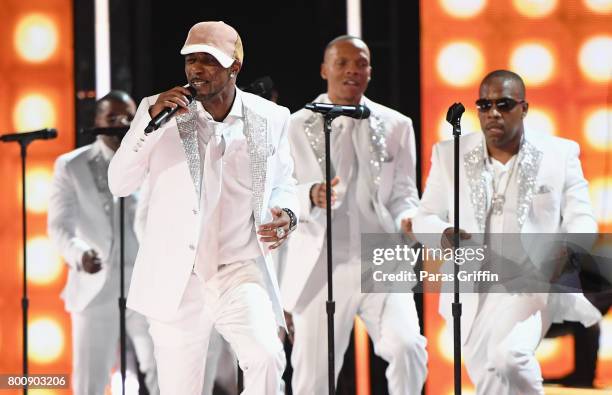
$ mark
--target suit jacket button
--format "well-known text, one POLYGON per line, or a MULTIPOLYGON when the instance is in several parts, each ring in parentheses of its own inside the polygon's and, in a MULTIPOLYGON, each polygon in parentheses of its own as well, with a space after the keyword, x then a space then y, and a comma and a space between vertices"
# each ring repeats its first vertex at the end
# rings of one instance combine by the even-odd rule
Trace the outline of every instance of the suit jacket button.
POLYGON ((192 244, 190 244, 189 247, 189 249, 194 250, 195 250, 195 246, 192 244))

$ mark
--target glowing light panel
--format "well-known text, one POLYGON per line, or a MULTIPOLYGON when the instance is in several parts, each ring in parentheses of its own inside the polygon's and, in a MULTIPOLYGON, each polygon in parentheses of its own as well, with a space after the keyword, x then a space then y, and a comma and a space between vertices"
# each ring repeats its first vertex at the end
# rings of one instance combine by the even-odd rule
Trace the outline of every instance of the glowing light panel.
POLYGON ((54 319, 42 317, 36 320, 31 323, 28 328, 29 344, 29 358, 34 361, 43 364, 52 362, 59 358, 64 347, 64 335, 61 327, 54 319))
POLYGON ((601 151, 612 150, 612 108, 605 108, 594 111, 585 119, 583 132, 588 142, 593 148, 601 151))
POLYGON ((27 210, 33 213, 39 214, 47 212, 48 202, 52 179, 52 173, 50 169, 43 167, 37 167, 27 171, 26 176, 26 189, 27 187, 26 204, 27 210))
POLYGON ((612 223, 612 177, 608 177, 606 178, 601 178, 590 181, 590 186, 589 190, 592 203, 598 222, 606 224, 608 223, 612 223))
POLYGON ((585 4, 587 8, 594 12, 607 14, 608 13, 612 12, 612 0, 584 0, 584 4, 585 4))
POLYGON ((449 363, 453 363, 454 359, 453 336, 452 328, 445 324, 438 334, 437 339, 437 347, 442 357, 449 363))
POLYGON ((586 78, 594 82, 601 83, 606 83, 612 81, 612 36, 596 36, 586 41, 579 50, 579 65, 582 72, 586 78))
POLYGON ((556 127, 552 117, 547 111, 535 108, 533 109, 530 108, 527 115, 524 120, 524 124, 527 131, 528 130, 549 135, 556 135, 556 127))
POLYGON ((440 4, 444 11, 450 15, 457 18, 469 18, 473 17, 477 15, 482 11, 486 4, 486 0, 440 0, 440 4))
POLYGON ((561 342, 559 338, 554 338, 550 339, 544 338, 540 343, 536 351, 536 358, 541 362, 554 358, 555 358, 560 349, 561 342))
POLYGON ((17 25, 14 36, 14 42, 15 48, 20 57, 27 61, 36 63, 44 61, 51 57, 57 48, 58 42, 58 30, 56 25, 52 19, 42 14, 29 14, 22 18, 17 25))
POLYGON ((39 285, 45 285, 51 283, 58 278, 62 271, 62 260, 58 253, 49 239, 45 237, 36 237, 28 240, 26 247, 28 256, 28 280, 39 285))
POLYGON ((56 121, 56 114, 54 106, 50 99, 44 95, 33 93, 25 96, 19 99, 13 112, 13 122, 16 130, 23 131, 30 131, 54 126, 56 121))
POLYGON ((553 12, 557 5, 557 0, 513 0, 513 4, 516 10, 521 14, 527 17, 534 18, 538 18, 546 16, 553 12))
POLYGON ((513 51, 510 61, 510 68, 522 76, 527 86, 535 86, 540 85, 550 80, 554 72, 555 66, 555 60, 553 55, 549 49, 545 45, 538 43, 528 43, 520 46, 513 51))
POLYGON ((475 45, 468 42, 453 42, 444 47, 439 53, 437 60, 437 72, 444 82, 452 86, 461 87, 469 86, 477 81, 482 75, 484 68, 484 59, 482 53, 475 45))

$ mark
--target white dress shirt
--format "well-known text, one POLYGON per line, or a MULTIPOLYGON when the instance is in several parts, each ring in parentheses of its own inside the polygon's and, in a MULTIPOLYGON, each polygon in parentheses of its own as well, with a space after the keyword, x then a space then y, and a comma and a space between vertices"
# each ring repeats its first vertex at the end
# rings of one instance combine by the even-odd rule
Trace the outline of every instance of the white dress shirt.
POLYGON ((487 216, 486 233, 519 233, 520 231, 516 213, 517 212, 518 186, 516 175, 518 171, 517 155, 513 156, 504 164, 494 158, 488 156, 485 148, 485 165, 487 181, 487 216), (503 210, 501 214, 494 214, 493 205, 493 197, 495 193, 502 194, 504 197, 503 210))
MULTIPOLYGON (((203 224, 203 229, 212 226, 217 228, 218 236, 217 266, 238 262, 252 261, 261 255, 257 240, 251 203, 252 193, 251 173, 249 168, 250 160, 247 149, 247 144, 244 132, 243 106, 240 92, 236 90, 235 100, 228 114, 223 121, 218 122, 204 109, 200 102, 196 102, 198 114, 197 122, 198 138, 198 145, 201 157, 202 193, 208 188, 203 169, 207 144, 213 134, 220 138, 221 149, 223 153, 221 177, 221 192, 218 204, 218 224, 203 224)), ((207 251, 199 251, 197 260, 201 261, 211 254, 207 251)), ((202 207, 204 211, 212 208, 202 207)))

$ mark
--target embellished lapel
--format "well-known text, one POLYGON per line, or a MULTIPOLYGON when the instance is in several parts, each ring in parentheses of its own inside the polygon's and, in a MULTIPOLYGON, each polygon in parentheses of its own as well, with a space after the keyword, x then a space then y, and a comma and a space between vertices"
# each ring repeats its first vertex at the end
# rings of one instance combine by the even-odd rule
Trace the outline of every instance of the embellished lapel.
POLYGON ((87 163, 93 178, 94 183, 99 193, 105 196, 112 196, 109 189, 107 175, 108 168, 109 164, 104 158, 102 153, 98 149, 98 152, 93 154, 88 160, 87 163))
POLYGON ((385 122, 376 114, 370 114, 369 121, 370 136, 369 140, 370 144, 369 150, 370 154, 370 172, 372 179, 372 184, 374 188, 373 192, 373 196, 377 195, 380 184, 380 175, 383 163, 391 161, 393 159, 387 150, 385 122))
POLYGON ((255 224, 257 228, 261 223, 261 214, 263 209, 264 189, 265 191, 268 150, 267 131, 267 122, 265 118, 250 110, 247 106, 243 105, 244 123, 244 133, 247 144, 250 163, 250 167, 252 182, 252 192, 251 203, 254 214, 255 224))
POLYGON ((517 160, 519 160, 518 167, 517 181, 518 185, 517 220, 521 229, 528 215, 530 209, 536 186, 536 179, 540 166, 543 154, 542 151, 538 150, 535 146, 525 139, 520 150, 517 160))
POLYGON ((312 115, 305 120, 303 129, 319 165, 323 174, 325 174, 326 169, 325 158, 325 137, 323 133, 323 117, 312 111, 312 115))
POLYGON ((87 165, 91 174, 93 183, 97 191, 96 195, 105 214, 108 221, 108 226, 112 229, 114 219, 112 215, 113 201, 113 197, 108 185, 108 172, 109 162, 105 159, 100 147, 96 146, 102 142, 95 142, 87 160, 87 165))
POLYGON ((475 219, 480 232, 484 233, 485 229, 486 221, 487 189, 486 180, 484 176, 484 145, 483 140, 473 149, 468 152, 464 155, 464 166, 468 183, 470 187, 470 200, 473 207, 475 219))
POLYGON ((188 112, 176 116, 176 120, 179 134, 185 153, 189 170, 198 202, 200 201, 201 185, 201 159, 198 144, 196 120, 197 120, 197 105, 195 100, 190 103, 188 112))
MULTIPOLYGON (((385 123, 376 115, 372 114, 369 118, 368 127, 369 128, 368 145, 366 151, 369 156, 369 168, 371 180, 374 187, 373 196, 376 196, 380 182, 380 174, 382 167, 382 163, 392 160, 387 149, 385 123)), ((323 133, 323 116, 314 113, 305 120, 303 129, 323 174, 325 174, 325 139, 323 133)), ((358 144, 359 146, 355 154, 359 156, 364 154, 362 144, 358 144)), ((356 141, 362 141, 362 139, 357 138, 356 141)))

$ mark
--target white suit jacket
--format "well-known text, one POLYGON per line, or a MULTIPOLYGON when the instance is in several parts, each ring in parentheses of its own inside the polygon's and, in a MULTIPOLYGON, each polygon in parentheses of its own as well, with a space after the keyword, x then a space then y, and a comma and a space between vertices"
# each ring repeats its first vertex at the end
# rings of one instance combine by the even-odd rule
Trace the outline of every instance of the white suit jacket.
MULTIPOLYGON (((326 221, 325 210, 315 207, 311 208, 310 189, 313 184, 325 181, 323 119, 321 115, 303 109, 291 115, 289 136, 292 153, 296 163, 295 176, 298 181, 298 193, 301 214, 300 225, 288 242, 284 256, 286 262, 281 283, 284 306, 287 311, 300 311, 310 300, 311 292, 305 293, 307 281, 321 255, 325 237, 326 221), (311 136, 319 136, 318 142, 311 136)), ((358 129, 352 133, 368 133, 372 136, 370 147, 362 147, 361 155, 373 155, 373 160, 377 166, 370 168, 368 173, 360 170, 360 177, 367 173, 372 177, 376 198, 372 202, 376 212, 378 222, 386 232, 399 232, 402 219, 411 217, 415 214, 418 204, 418 193, 415 180, 415 163, 416 157, 415 138, 411 120, 398 112, 364 98, 364 104, 372 111, 369 119, 356 122, 358 129)), ((326 95, 321 95, 314 101, 321 101, 326 95)))
MULTIPOLYGON (((146 223, 136 261, 127 303, 130 308, 158 320, 170 320, 178 308, 194 265, 201 228, 201 212, 190 173, 189 162, 179 134, 176 118, 172 119, 158 130, 145 137, 144 129, 150 120, 149 107, 154 104, 157 95, 142 100, 130 129, 109 166, 109 186, 114 195, 123 196, 137 189, 146 178, 148 183, 148 207, 146 215, 146 223)), ((295 181, 292 177, 293 164, 287 139, 289 113, 287 109, 254 95, 241 92, 245 115, 248 120, 245 135, 248 144, 253 188, 252 206, 256 225, 271 220, 270 208, 276 206, 290 209, 299 216, 297 200, 295 196, 295 181)), ((275 273, 271 270, 271 257, 264 245, 260 244, 262 257, 256 261, 263 273, 279 324, 284 325, 284 321, 275 273)))
MULTIPOLYGON (((521 233, 527 234, 576 233, 597 233, 597 225, 590 202, 587 182, 584 178, 579 158, 579 145, 573 141, 526 131, 524 143, 518 155, 517 179, 518 185, 517 220, 521 233)), ((413 221, 413 229, 418 239, 431 247, 440 247, 441 235, 446 228, 453 226, 454 210, 454 183, 453 174, 454 140, 448 140, 436 144, 432 150, 431 168, 418 212, 413 221)), ((485 182, 484 154, 486 147, 483 133, 472 133, 460 137, 460 228, 472 234, 485 233, 486 201, 478 193, 484 189, 485 182)), ((556 294, 560 308, 553 312, 553 321, 564 319, 592 324, 598 318, 598 314, 582 294, 556 294)), ((466 340, 477 311, 478 294, 463 293, 462 338, 466 340)), ((452 294, 442 293, 440 299, 440 311, 447 320, 452 320, 451 310, 452 294)))
MULTIPOLYGON (((101 140, 60 156, 56 161, 48 209, 48 235, 62 255, 69 267, 67 284, 63 292, 66 308, 70 312, 82 312, 100 291, 108 278, 110 265, 118 265, 118 255, 109 256, 113 250, 113 243, 119 243, 118 224, 113 224, 112 213, 113 199, 108 187, 105 159, 101 151, 101 140), (85 272, 80 266, 83 253, 92 248, 99 254, 103 264, 102 270, 93 274, 85 272)), ((125 252, 126 278, 129 279, 138 248, 136 238, 132 229, 135 207, 135 199, 130 198, 125 201, 125 252)))

